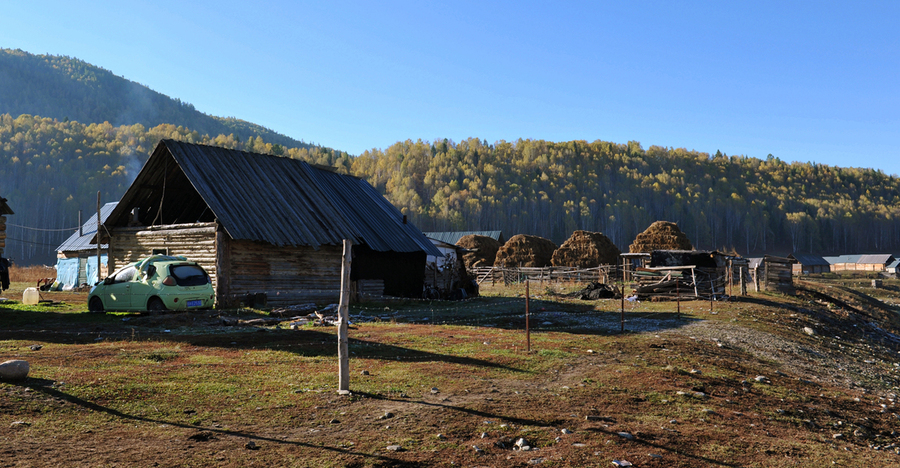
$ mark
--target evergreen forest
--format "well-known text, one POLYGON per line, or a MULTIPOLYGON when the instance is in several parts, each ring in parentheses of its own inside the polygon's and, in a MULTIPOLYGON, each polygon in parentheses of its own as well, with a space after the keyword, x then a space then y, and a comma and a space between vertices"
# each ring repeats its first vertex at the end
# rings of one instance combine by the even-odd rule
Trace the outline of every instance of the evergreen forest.
POLYGON ((98 191, 103 203, 119 200, 160 139, 167 138, 289 157, 332 167, 368 180, 424 231, 465 230, 502 230, 507 238, 519 233, 547 237, 559 245, 577 229, 602 232, 624 251, 636 236, 657 219, 677 222, 696 248, 725 250, 743 255, 802 253, 900 253, 900 178, 873 169, 836 167, 813 163, 787 163, 773 156, 763 159, 656 146, 645 148, 638 142, 573 141, 558 142, 524 139, 491 143, 478 139, 398 142, 385 149, 374 149, 357 156, 295 140, 243 121, 207 116, 189 106, 75 59, 30 54, 4 49, 0 51, 0 194, 16 213, 7 217, 6 256, 23 265, 55 262, 55 249, 78 225, 78 210, 84 210, 84 220, 95 211, 98 191), (143 88, 140 107, 128 101, 128 93, 115 86, 143 88))

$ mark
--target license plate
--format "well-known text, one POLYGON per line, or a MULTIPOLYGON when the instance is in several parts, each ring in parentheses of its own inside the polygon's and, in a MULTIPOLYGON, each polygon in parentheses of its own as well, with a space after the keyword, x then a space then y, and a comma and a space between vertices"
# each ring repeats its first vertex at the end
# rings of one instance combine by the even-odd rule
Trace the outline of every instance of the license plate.
POLYGON ((187 303, 187 307, 198 307, 202 306, 202 300, 188 300, 187 303))

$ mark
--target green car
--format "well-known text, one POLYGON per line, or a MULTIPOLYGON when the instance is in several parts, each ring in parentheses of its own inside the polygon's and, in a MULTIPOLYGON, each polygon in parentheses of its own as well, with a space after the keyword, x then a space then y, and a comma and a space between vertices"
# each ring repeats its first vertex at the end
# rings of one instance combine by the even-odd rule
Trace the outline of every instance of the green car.
POLYGON ((88 307, 91 312, 116 311, 142 311, 159 312, 167 310, 186 310, 211 308, 216 300, 210 277, 200 265, 183 257, 155 255, 125 266, 94 286, 88 295, 88 307))

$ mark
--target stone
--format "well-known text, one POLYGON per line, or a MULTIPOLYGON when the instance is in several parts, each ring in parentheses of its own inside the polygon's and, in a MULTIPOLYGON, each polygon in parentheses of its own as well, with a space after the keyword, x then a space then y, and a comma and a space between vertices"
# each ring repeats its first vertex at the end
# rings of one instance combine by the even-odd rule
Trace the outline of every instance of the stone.
POLYGON ((386 447, 386 450, 393 452, 400 452, 404 450, 402 446, 398 445, 390 445, 386 447))
POLYGON ((361 375, 367 376, 371 374, 370 373, 368 370, 363 370, 362 372, 361 370, 361 375))
POLYGON ((618 432, 617 435, 627 440, 634 440, 634 436, 631 434, 627 432, 618 432))
POLYGON ((31 424, 27 422, 23 421, 15 421, 10 424, 10 428, 25 427, 30 426, 31 424))
POLYGON ((394 417, 394 414, 390 412, 386 412, 377 419, 381 419, 379 420, 389 419, 394 417))
POLYGON ((833 434, 832 437, 834 439, 843 439, 844 437, 845 436, 841 433, 835 433, 837 434, 833 434))
POLYGON ((0 379, 7 380, 21 380, 26 378, 30 370, 30 367, 28 362, 24 360, 8 360, 0 364, 0 379))
POLYGON ((625 460, 613 460, 612 464, 615 466, 620 467, 629 467, 634 466, 629 462, 625 460))
POLYGON ((804 333, 811 336, 815 335, 815 331, 812 328, 808 327, 804 327, 803 330, 804 333))
POLYGON ((251 450, 257 450, 260 448, 253 440, 249 441, 245 444, 245 448, 251 450))
POLYGON ((765 384, 769 384, 771 383, 769 379, 767 377, 760 375, 758 377, 757 375, 754 379, 756 382, 765 384))
POLYGON ((526 440, 528 439, 522 438, 518 438, 515 442, 514 450, 528 451, 531 449, 530 442, 526 440))
POLYGON ((473 448, 475 452, 481 454, 479 453, 484 453, 484 450, 478 446, 477 445, 473 445, 473 448))
POLYGON ((574 433, 570 430, 566 428, 565 428, 561 430, 562 435, 563 434, 571 434, 574 433))

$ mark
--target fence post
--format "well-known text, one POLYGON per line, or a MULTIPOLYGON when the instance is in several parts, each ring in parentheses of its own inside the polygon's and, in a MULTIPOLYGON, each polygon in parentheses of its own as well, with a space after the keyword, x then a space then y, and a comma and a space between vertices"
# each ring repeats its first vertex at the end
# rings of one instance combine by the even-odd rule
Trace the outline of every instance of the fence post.
POLYGON ((339 368, 339 381, 338 394, 349 394, 349 360, 348 337, 349 307, 351 254, 352 241, 344 238, 343 243, 342 268, 341 287, 339 309, 338 346, 339 368))
POLYGON ((527 350, 530 354, 530 302, 529 281, 526 279, 525 309, 526 315, 526 332, 527 350))

